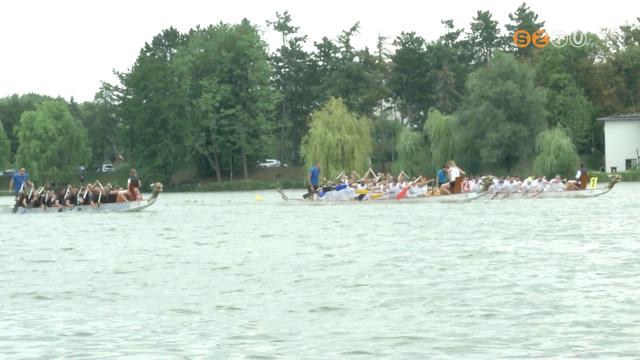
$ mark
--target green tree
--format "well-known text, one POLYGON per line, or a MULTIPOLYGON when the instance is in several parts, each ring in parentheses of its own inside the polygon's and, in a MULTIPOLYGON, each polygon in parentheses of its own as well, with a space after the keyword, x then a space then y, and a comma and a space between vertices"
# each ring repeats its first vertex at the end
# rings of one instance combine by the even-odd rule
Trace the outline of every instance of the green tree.
POLYGON ((0 120, 0 169, 3 169, 11 163, 11 151, 10 142, 8 138, 5 133, 3 126, 2 128, 2 123, 0 120))
POLYGON ((536 143, 536 150, 537 156, 534 163, 534 170, 539 174, 543 174, 549 177, 554 176, 558 174, 562 176, 569 177, 573 175, 573 172, 579 161, 576 149, 570 138, 561 127, 556 127, 542 132, 537 136, 536 143))
POLYGON ((127 151, 125 155, 129 162, 148 178, 169 181, 172 175, 189 157, 188 145, 191 128, 189 113, 190 105, 188 88, 182 78, 183 71, 181 65, 176 63, 177 52, 186 41, 185 36, 172 27, 153 37, 151 42, 144 45, 130 71, 119 75, 121 85, 118 89, 119 114, 123 123, 123 140, 127 151))
POLYGON ((547 86, 549 90, 546 108, 549 114, 548 118, 550 126, 562 126, 567 131, 568 135, 577 147, 587 151, 592 143, 592 129, 595 125, 595 121, 591 104, 587 98, 583 95, 583 91, 566 75, 564 76, 560 75, 551 79, 547 86))
POLYGON ((534 72, 525 65, 517 62, 511 54, 496 53, 487 67, 479 68, 470 75, 467 84, 467 94, 456 116, 458 123, 457 130, 460 135, 460 152, 464 157, 471 171, 495 169, 504 166, 509 171, 516 162, 527 157, 533 152, 535 136, 545 127, 544 107, 545 99, 545 90, 534 86, 534 72))
POLYGON ((422 174, 427 169, 427 152, 423 135, 420 131, 414 130, 408 127, 404 127, 402 131, 400 132, 396 148, 398 159, 394 164, 394 171, 397 172, 404 171, 412 175, 422 174))
POLYGON ((368 119, 360 118, 355 114, 349 111, 341 99, 332 98, 322 107, 312 114, 309 131, 303 139, 301 151, 308 167, 316 162, 320 162, 323 172, 329 177, 337 175, 341 171, 348 171, 355 170, 361 172, 369 167, 369 159, 372 149, 372 144, 368 119))
POLYGON ((27 94, 25 95, 12 95, 12 96, 0 99, 0 123, 2 123, 5 133, 9 140, 12 154, 16 153, 18 147, 18 143, 15 131, 18 125, 23 112, 35 110, 37 105, 46 100, 53 100, 53 98, 36 94, 27 94))
POLYGON ((595 117, 599 116, 622 112, 624 97, 621 90, 623 79, 616 72, 610 61, 602 61, 609 57, 605 44, 595 34, 578 32, 555 40, 561 43, 568 43, 570 38, 579 39, 586 39, 586 44, 579 47, 567 45, 563 47, 547 46, 538 55, 536 61, 536 75, 539 83, 549 90, 546 107, 550 126, 561 125, 566 129, 579 150, 584 152, 601 146, 603 141, 602 128, 596 125, 595 117))
POLYGON ((514 34, 517 30, 526 30, 532 37, 537 30, 544 29, 545 21, 538 21, 539 15, 530 9, 530 7, 525 3, 518 7, 515 13, 509 13, 510 24, 505 25, 507 32, 504 42, 510 44, 510 48, 514 50, 516 55, 523 58, 531 59, 538 48, 535 47, 532 41, 527 47, 516 47, 512 38, 514 34))
POLYGON ((86 165, 91 157, 86 130, 79 121, 72 116, 66 103, 59 101, 45 101, 37 106, 36 110, 24 112, 21 117, 20 122, 16 131, 19 142, 19 146, 16 155, 16 162, 18 166, 28 168, 32 178, 38 181, 57 181, 72 174, 76 166, 86 165))
POLYGON ((431 154, 432 164, 432 170, 438 169, 443 166, 445 162, 453 158, 455 153, 455 144, 454 127, 451 116, 446 116, 436 109, 431 109, 426 120, 424 130, 428 138, 429 148, 431 154))
POLYGON ((340 97, 350 110, 367 117, 371 117, 375 111, 379 109, 382 100, 388 97, 388 92, 384 79, 386 65, 384 61, 380 61, 380 56, 370 52, 368 48, 358 50, 353 47, 352 43, 353 37, 359 33, 359 23, 355 23, 349 30, 343 31, 335 42, 324 38, 322 43, 316 43, 316 53, 314 57, 317 64, 317 77, 321 91, 320 101, 323 102, 332 97, 340 97))
POLYGON ((444 65, 436 74, 436 80, 433 98, 434 104, 433 102, 434 107, 445 113, 450 114, 454 112, 457 108, 463 96, 457 88, 458 84, 455 74, 449 70, 448 66, 444 65))
POLYGON ((396 159, 396 146, 398 136, 404 127, 401 123, 395 120, 390 110, 385 110, 373 116, 371 120, 371 126, 373 143, 372 160, 372 165, 375 169, 382 170, 386 169, 386 163, 390 162, 393 164, 396 159))
POLYGON ((276 20, 268 23, 275 30, 281 34, 282 44, 271 57, 274 81, 282 96, 278 107, 280 114, 280 118, 278 122, 279 142, 278 149, 280 160, 284 162, 290 162, 297 164, 301 161, 299 152, 301 140, 307 130, 307 122, 308 116, 314 107, 318 89, 316 78, 313 73, 311 54, 303 50, 307 40, 307 36, 297 36, 299 28, 291 24, 292 20, 290 15, 286 10, 283 14, 276 13, 276 20))
POLYGON ((471 55, 469 41, 465 39, 461 39, 462 29, 456 29, 451 19, 442 22, 447 32, 435 41, 426 44, 424 39, 412 33, 403 33, 395 40, 396 51, 391 57, 388 85, 394 102, 397 107, 404 122, 418 128, 423 128, 428 109, 434 107, 446 113, 452 113, 458 108, 464 93, 464 83, 470 70, 471 55))
POLYGON ((501 36, 497 20, 493 20, 491 12, 487 11, 478 10, 470 26, 470 33, 467 34, 468 40, 472 49, 473 62, 476 64, 487 64, 494 52, 502 47, 504 43, 504 38, 501 36))
POLYGON ((426 55, 426 41, 414 32, 402 33, 394 40, 395 52, 391 56, 391 60, 388 84, 394 101, 399 111, 404 123, 420 126, 424 122, 425 112, 432 104, 432 98, 430 90, 433 86, 434 81, 431 73, 432 69, 426 55))
POLYGON ((272 131, 272 125, 269 121, 278 99, 270 81, 272 73, 268 60, 265 43, 260 37, 257 28, 245 19, 240 24, 232 25, 222 23, 202 30, 192 31, 184 60, 189 63, 189 85, 191 98, 195 100, 191 114, 196 126, 193 127, 192 147, 202 155, 206 156, 220 179, 219 153, 223 148, 230 149, 239 156, 243 169, 244 177, 248 179, 248 164, 250 156, 255 160, 260 154, 272 131))
POLYGON ((611 63, 617 73, 623 80, 620 87, 621 99, 625 107, 624 111, 633 112, 638 112, 640 108, 640 45, 628 45, 622 50, 615 53, 611 59, 611 63))
POLYGON ((118 112, 115 95, 107 85, 104 85, 96 95, 93 102, 85 102, 80 104, 78 108, 78 118, 87 130, 90 145, 92 149, 93 159, 94 163, 99 163, 113 161, 120 155, 121 141, 119 136, 122 131, 122 124, 118 112))

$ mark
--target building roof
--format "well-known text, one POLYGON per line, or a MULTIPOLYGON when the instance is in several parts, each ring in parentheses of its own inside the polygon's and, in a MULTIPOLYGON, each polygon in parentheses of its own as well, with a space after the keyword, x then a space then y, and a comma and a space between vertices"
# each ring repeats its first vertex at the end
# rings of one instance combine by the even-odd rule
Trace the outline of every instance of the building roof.
POLYGON ((640 121, 640 113, 632 113, 628 114, 621 114, 613 115, 605 117, 597 118, 598 121, 640 121))

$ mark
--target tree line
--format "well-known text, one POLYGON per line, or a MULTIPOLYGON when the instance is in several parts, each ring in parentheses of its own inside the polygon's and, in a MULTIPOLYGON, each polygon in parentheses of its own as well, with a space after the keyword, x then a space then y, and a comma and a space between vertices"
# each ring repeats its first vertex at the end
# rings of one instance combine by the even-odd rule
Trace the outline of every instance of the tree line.
POLYGON ((75 166, 123 156, 148 177, 165 180, 186 164, 196 165, 203 174, 211 174, 219 180, 231 167, 241 170, 245 178, 257 158, 273 157, 293 166, 321 160, 334 169, 347 166, 403 169, 415 173, 431 173, 453 156, 473 172, 510 170, 528 160, 542 173, 565 172, 580 154, 597 154, 603 152, 603 130, 595 120, 598 116, 637 111, 640 92, 640 21, 598 34, 580 32, 568 35, 588 39, 583 46, 515 46, 512 37, 515 30, 524 29, 532 33, 546 25, 526 3, 509 15, 510 22, 501 26, 489 11, 478 11, 467 28, 458 27, 450 20, 442 21, 443 33, 431 42, 415 32, 403 32, 391 40, 380 36, 374 48, 354 48, 353 41, 360 29, 358 22, 334 38, 326 37, 311 44, 288 12, 279 13, 264 26, 280 35, 280 43, 270 50, 261 35, 262 27, 245 19, 237 24, 220 23, 183 32, 170 28, 162 31, 142 47, 134 64, 128 71, 117 73, 118 83, 102 85, 92 102, 79 103, 32 94, 0 99, 0 166, 16 165, 29 167, 34 177, 53 178, 75 166))

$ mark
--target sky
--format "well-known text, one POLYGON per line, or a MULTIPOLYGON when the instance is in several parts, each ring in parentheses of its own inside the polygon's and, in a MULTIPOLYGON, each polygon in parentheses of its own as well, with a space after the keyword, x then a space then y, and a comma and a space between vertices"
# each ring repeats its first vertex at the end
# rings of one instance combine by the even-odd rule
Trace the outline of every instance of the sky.
MULTIPOLYGON (((502 28, 508 21, 508 14, 514 12, 521 2, 505 0, 445 1, 324 0, 320 1, 292 0, 253 1, 249 0, 213 1, 181 0, 107 0, 22 0, 0 2, 0 98, 14 94, 36 93, 74 99, 79 102, 92 100, 102 81, 115 82, 114 70, 122 72, 127 71, 135 61, 141 47, 163 29, 173 26, 184 33, 199 24, 204 26, 221 22, 237 23, 244 17, 261 27, 266 41, 274 50, 278 43, 278 36, 266 26, 266 21, 275 19, 275 13, 288 10, 301 33, 309 36, 310 44, 324 37, 335 38, 343 30, 350 28, 357 21, 361 22, 360 33, 354 41, 354 46, 374 48, 379 34, 388 37, 390 49, 393 38, 403 31, 413 31, 428 40, 435 39, 445 32, 440 20, 453 19, 456 26, 467 29, 477 10, 490 10, 502 28)), ((561 31, 568 33, 575 30, 598 32, 604 28, 616 28, 626 22, 633 23, 640 14, 640 1, 614 0, 603 2, 592 2, 568 0, 539 0, 526 2, 545 22, 548 32, 561 31)))

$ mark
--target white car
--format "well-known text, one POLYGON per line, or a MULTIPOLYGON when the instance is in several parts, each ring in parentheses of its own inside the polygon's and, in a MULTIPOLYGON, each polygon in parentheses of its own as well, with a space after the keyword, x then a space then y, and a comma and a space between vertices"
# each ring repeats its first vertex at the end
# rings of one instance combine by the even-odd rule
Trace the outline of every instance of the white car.
POLYGON ((111 172, 115 172, 115 170, 112 164, 102 164, 102 165, 98 170, 97 172, 100 173, 100 172, 104 173, 111 172))
POLYGON ((274 167, 279 167, 281 166, 281 162, 279 160, 273 159, 266 159, 262 162, 258 162, 258 166, 263 168, 274 167))

